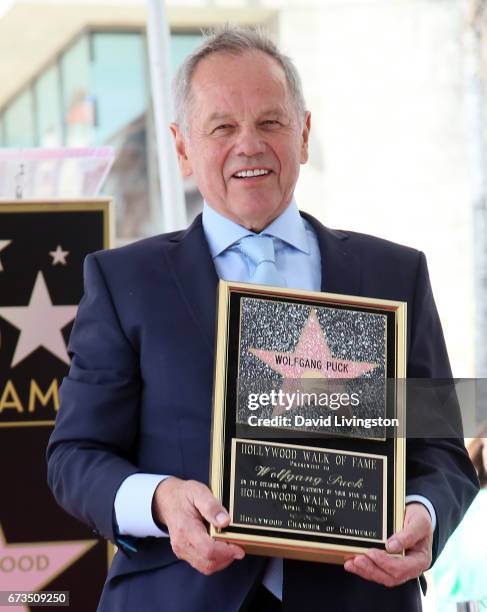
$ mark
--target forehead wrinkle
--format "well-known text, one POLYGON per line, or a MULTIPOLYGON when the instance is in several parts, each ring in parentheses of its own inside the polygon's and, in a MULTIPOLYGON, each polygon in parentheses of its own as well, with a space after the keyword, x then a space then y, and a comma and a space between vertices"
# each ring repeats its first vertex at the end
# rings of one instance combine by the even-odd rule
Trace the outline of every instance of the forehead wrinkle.
MULTIPOLYGON (((260 63, 256 66, 247 61, 242 64, 242 57, 225 56, 222 63, 222 56, 214 55, 201 61, 193 74, 191 90, 191 105, 192 117, 201 125, 217 120, 231 118, 240 121, 246 116, 259 117, 268 113, 290 116, 292 112, 288 86, 282 68, 264 55, 265 65, 260 63), (218 72, 214 72, 214 65, 219 60, 218 72), (239 78, 235 78, 236 71, 240 73, 239 78), (256 79, 257 75, 263 78, 256 79), (257 74, 253 72, 256 67, 257 74)), ((244 54, 244 60, 250 60, 254 55, 244 54)))
POLYGON ((278 116, 287 115, 288 113, 287 109, 282 105, 278 105, 278 106, 266 108, 257 115, 262 116, 278 116))

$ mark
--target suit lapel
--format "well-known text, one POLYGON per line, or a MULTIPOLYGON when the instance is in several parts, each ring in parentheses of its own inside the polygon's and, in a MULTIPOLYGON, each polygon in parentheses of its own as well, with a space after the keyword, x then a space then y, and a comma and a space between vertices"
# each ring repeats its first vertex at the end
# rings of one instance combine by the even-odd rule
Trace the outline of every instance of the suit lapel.
POLYGON ((201 215, 199 215, 187 230, 170 240, 170 246, 166 252, 169 264, 184 301, 188 308, 190 315, 202 333, 210 351, 214 350, 215 321, 216 311, 216 292, 218 279, 205 237, 201 221, 201 215))
POLYGON ((301 212, 302 216, 306 218, 312 225, 317 234, 321 256, 322 278, 321 291, 349 295, 360 295, 360 258, 349 251, 348 244, 349 235, 345 232, 328 229, 312 216, 301 212))

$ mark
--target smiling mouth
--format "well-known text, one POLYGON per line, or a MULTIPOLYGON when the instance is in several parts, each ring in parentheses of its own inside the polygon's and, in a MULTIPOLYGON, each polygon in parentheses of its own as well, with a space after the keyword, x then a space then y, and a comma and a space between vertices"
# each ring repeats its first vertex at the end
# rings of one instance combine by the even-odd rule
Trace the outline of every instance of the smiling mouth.
POLYGON ((245 179, 256 179, 265 177, 270 175, 272 172, 271 170, 261 168, 263 169, 243 170, 239 171, 232 175, 232 177, 240 180, 245 179))

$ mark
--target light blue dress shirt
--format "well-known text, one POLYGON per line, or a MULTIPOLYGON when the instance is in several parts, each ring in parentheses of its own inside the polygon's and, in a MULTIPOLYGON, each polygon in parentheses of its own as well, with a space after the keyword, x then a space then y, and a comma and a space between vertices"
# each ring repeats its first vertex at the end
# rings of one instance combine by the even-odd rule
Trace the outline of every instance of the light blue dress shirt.
MULTIPOLYGON (((321 291, 321 259, 318 241, 315 233, 310 224, 300 216, 294 199, 282 214, 272 222, 262 233, 280 239, 275 241, 275 256, 277 269, 285 278, 287 287, 306 290, 321 291)), ((221 215, 206 204, 203 210, 203 226, 218 276, 225 280, 248 282, 254 271, 254 265, 249 259, 244 257, 239 249, 230 247, 242 238, 254 233, 221 215)))
MULTIPOLYGON (((301 217, 294 199, 290 204, 262 233, 278 239, 275 243, 275 256, 277 269, 284 277, 288 288, 320 291, 322 282, 321 256, 317 237, 310 223, 301 217)), ((153 496, 157 485, 168 475, 142 474, 134 474, 126 479, 119 488, 115 500, 115 514, 119 534, 140 537, 168 537, 167 532, 162 530, 154 523, 151 509, 153 496)), ((253 263, 243 257, 240 249, 231 246, 241 239, 254 233, 221 215, 205 203, 202 218, 204 232, 217 273, 220 279, 244 282, 248 282, 253 273, 253 263)), ((281 600, 282 598, 282 560, 274 557, 269 563, 263 579, 264 585, 281 600)), ((434 529, 436 524, 436 517, 434 509, 430 501, 421 496, 412 495, 406 497, 406 502, 418 501, 424 504, 430 513, 434 529)))

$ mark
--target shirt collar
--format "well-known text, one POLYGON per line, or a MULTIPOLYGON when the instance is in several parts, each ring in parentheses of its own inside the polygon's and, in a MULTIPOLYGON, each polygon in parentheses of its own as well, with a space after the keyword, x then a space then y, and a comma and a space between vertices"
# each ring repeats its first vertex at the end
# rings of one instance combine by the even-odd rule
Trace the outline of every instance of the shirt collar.
MULTIPOLYGON (((253 232, 223 216, 204 202, 202 221, 203 227, 212 257, 215 258, 233 244, 246 236, 255 234, 253 232)), ((260 233, 278 238, 306 254, 310 252, 305 226, 294 199, 293 199, 287 208, 260 233)))

